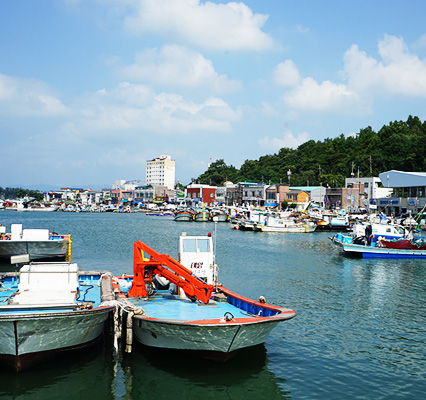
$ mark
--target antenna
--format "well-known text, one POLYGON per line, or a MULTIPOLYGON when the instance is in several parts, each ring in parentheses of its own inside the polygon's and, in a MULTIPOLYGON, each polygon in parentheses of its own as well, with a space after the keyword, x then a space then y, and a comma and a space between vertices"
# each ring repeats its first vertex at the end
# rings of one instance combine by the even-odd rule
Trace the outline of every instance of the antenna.
POLYGON ((370 162, 370 175, 372 178, 372 159, 371 154, 369 158, 370 162))

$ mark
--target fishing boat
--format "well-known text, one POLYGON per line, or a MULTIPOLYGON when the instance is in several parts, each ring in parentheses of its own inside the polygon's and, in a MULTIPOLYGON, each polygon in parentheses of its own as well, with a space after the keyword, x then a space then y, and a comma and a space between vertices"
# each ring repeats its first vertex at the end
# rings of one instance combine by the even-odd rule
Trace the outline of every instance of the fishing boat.
POLYGON ((218 210, 220 211, 213 211, 211 214, 211 219, 216 222, 228 222, 229 220, 229 214, 222 210, 218 210))
POLYGON ((22 229, 22 224, 12 224, 10 233, 6 233, 6 227, 0 225, 0 258, 9 258, 18 255, 28 254, 30 260, 53 259, 65 259, 71 255, 71 240, 70 235, 62 235, 51 232, 47 229, 22 229))
POLYGON ((194 215, 192 211, 188 210, 182 210, 177 212, 176 211, 174 219, 175 221, 184 222, 188 222, 193 221, 194 217, 194 215))
POLYGON ((426 242, 424 237, 413 237, 412 233, 413 232, 401 226, 381 223, 368 225, 357 224, 355 231, 352 235, 339 233, 331 238, 334 243, 340 246, 343 252, 350 255, 360 256, 364 258, 426 258, 426 242))
POLYGON ((79 271, 77 264, 63 262, 59 263, 32 263, 22 266, 19 272, 0 273, 0 363, 19 371, 64 352, 82 348, 96 343, 102 336, 106 322, 115 308, 107 302, 114 300, 110 274, 97 271, 93 272, 79 271))
POLYGON ((361 245, 370 244, 375 246, 377 241, 384 239, 390 240, 403 239, 411 239, 413 236, 412 231, 400 225, 387 223, 372 223, 358 222, 352 226, 352 232, 343 233, 341 232, 335 234, 331 239, 335 244, 363 244, 361 245))
POLYGON ((314 222, 307 220, 301 220, 297 221, 291 218, 283 218, 277 217, 270 215, 265 215, 265 218, 263 222, 260 226, 262 232, 270 232, 293 233, 308 233, 315 232, 317 226, 314 222))
POLYGON ((202 357, 218 361, 226 361, 240 351, 264 343, 270 332, 278 323, 295 317, 297 313, 290 309, 268 304, 261 297, 258 302, 239 295, 217 283, 217 267, 214 261, 213 245, 211 236, 187 236, 183 234, 179 239, 179 262, 167 255, 159 253, 140 241, 134 244, 133 276, 121 276, 113 278, 113 287, 119 302, 132 314, 132 326, 133 336, 126 334, 127 339, 132 338, 143 345, 154 348, 190 351, 202 357))
POLYGON ((206 222, 210 221, 212 216, 210 212, 207 210, 198 210, 194 215, 194 221, 199 222, 206 222))
POLYGON ((376 245, 366 245, 350 243, 342 243, 341 246, 343 251, 347 254, 360 256, 364 258, 426 258, 426 248, 422 246, 417 247, 416 241, 407 241, 410 242, 402 247, 401 248, 399 243, 386 241, 386 239, 379 241, 376 245))
POLYGON ((322 231, 351 231, 351 226, 347 215, 324 214, 323 213, 321 217, 317 222, 317 230, 322 231))

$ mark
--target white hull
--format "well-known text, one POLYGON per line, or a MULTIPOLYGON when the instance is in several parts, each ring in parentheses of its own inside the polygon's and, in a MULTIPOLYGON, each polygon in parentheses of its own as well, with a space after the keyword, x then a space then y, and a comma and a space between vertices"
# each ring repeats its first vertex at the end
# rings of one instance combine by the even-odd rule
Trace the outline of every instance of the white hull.
POLYGON ((223 353, 224 356, 235 351, 261 344, 265 342, 270 332, 280 321, 274 321, 259 323, 253 323, 241 324, 237 323, 211 324, 180 323, 164 321, 154 321, 135 316, 133 326, 133 330, 136 340, 142 344, 150 347, 207 352, 223 353))
POLYGON ((265 232, 273 232, 292 233, 310 233, 315 231, 316 230, 316 226, 306 225, 304 224, 300 226, 274 226, 262 225, 262 231, 265 232))
POLYGON ((45 358, 48 354, 66 350, 75 349, 89 344, 99 338, 103 331, 104 325, 112 308, 54 313, 26 314, 11 314, 0 317, 0 357, 6 363, 18 370, 32 364, 34 360, 45 358))

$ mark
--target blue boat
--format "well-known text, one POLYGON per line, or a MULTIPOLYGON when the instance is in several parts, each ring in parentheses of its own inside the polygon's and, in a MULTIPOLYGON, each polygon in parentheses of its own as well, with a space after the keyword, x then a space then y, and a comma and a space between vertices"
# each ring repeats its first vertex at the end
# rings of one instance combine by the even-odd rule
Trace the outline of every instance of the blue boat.
POLYGON ((366 233, 352 234, 338 233, 331 238, 333 242, 341 247, 342 251, 346 254, 354 256, 359 256, 365 258, 426 258, 426 249, 423 248, 424 238, 413 238, 410 231, 400 226, 380 223, 378 224, 370 224, 371 231, 366 233))
POLYGON ((0 362, 17 371, 22 370, 65 351, 79 349, 96 343, 102 336, 106 322, 116 308, 112 303, 113 297, 110 273, 79 271, 77 264, 63 262, 59 263, 33 263, 23 266, 19 272, 0 273, 0 362))
MULTIPOLYGON (((191 351, 205 358, 221 361, 225 361, 235 355, 238 351, 264 343, 272 329, 279 323, 295 317, 297 313, 291 309, 267 304, 264 298, 255 301, 234 293, 217 283, 217 267, 214 262, 213 245, 211 236, 191 236, 181 235, 179 241, 179 262, 164 254, 160 254, 139 240, 134 246, 134 261, 133 276, 121 276, 113 278, 113 287, 119 301, 132 317, 132 325, 133 338, 143 345, 155 348, 191 351)), ((132 342, 132 336, 126 333, 127 340, 132 342)))

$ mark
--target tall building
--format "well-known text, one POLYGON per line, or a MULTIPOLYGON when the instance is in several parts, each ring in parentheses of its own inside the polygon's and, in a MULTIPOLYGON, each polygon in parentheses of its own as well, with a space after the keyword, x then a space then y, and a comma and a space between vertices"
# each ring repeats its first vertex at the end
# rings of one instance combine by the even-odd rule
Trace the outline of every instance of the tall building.
POLYGON ((146 184, 154 186, 159 185, 165 186, 169 189, 174 189, 175 183, 175 161, 171 159, 171 156, 167 155, 159 155, 161 156, 152 160, 148 160, 146 164, 146 184))

